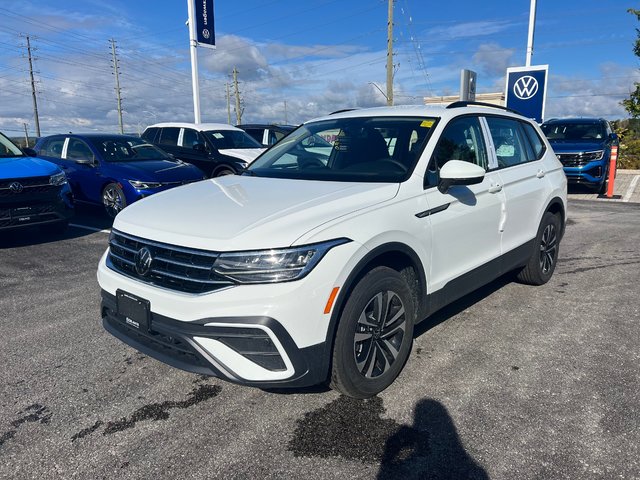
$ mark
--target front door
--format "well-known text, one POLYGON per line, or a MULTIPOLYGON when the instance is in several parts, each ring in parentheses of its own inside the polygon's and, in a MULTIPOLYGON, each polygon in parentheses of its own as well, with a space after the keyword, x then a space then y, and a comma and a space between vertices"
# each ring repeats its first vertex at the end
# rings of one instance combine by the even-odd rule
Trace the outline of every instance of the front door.
POLYGON ((429 290, 432 294, 438 291, 439 304, 447 303, 475 289, 479 285, 499 275, 499 260, 501 252, 501 238, 500 225, 504 212, 504 195, 498 173, 487 172, 481 184, 453 186, 444 194, 437 189, 440 168, 449 160, 460 160, 477 164, 486 170, 490 168, 489 157, 484 134, 478 116, 466 116, 453 119, 445 128, 432 155, 425 180, 425 193, 429 209, 428 216, 432 241, 429 278, 429 290))

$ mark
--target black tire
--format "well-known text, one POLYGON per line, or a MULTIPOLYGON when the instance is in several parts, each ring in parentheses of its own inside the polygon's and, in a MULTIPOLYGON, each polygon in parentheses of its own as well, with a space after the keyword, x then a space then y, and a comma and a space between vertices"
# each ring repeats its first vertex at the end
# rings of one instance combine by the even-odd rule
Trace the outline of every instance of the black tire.
POLYGON ((212 173, 211 178, 216 177, 224 176, 229 175, 233 175, 237 172, 230 167, 223 167, 216 170, 212 173))
POLYGON ((127 206, 126 198, 122 189, 117 183, 110 183, 104 187, 102 194, 102 200, 107 216, 114 218, 123 209, 127 206))
POLYGON ((355 286, 347 300, 339 320, 333 348, 332 363, 331 388, 353 398, 368 398, 377 394, 387 388, 397 377, 407 361, 412 346, 415 315, 414 304, 408 284, 398 272, 386 267, 376 267, 365 275, 355 286))
POLYGON ((521 282, 532 285, 542 285, 548 282, 552 276, 556 266, 558 256, 561 231, 561 223, 559 215, 550 212, 546 212, 543 217, 537 233, 534 251, 526 266, 519 272, 517 277, 521 282))

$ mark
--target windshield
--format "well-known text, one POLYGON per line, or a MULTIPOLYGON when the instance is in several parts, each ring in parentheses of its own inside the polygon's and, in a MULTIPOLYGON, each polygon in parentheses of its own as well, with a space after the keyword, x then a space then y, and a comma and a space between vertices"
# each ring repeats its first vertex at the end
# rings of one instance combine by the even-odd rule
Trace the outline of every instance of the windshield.
POLYGON ((436 118, 392 117, 366 117, 362 118, 341 118, 321 121, 305 124, 286 137, 251 164, 246 173, 248 175, 314 180, 365 182, 398 182, 406 180, 411 174, 436 122, 436 118))
POLYGON ((584 123, 575 123, 559 123, 543 124, 541 128, 546 136, 550 141, 591 142, 598 142, 603 140, 606 136, 605 129, 601 123, 588 122, 584 123))
POLYGON ((137 137, 93 137, 90 141, 106 162, 121 162, 151 160, 173 160, 170 156, 162 150, 152 145, 137 137))
POLYGON ((14 157, 19 156, 21 157, 24 156, 23 152, 12 142, 7 137, 0 133, 0 158, 14 157))
POLYGON ((215 148, 219 150, 232 149, 262 148, 264 147, 244 131, 236 130, 211 130, 203 132, 211 142, 215 148))

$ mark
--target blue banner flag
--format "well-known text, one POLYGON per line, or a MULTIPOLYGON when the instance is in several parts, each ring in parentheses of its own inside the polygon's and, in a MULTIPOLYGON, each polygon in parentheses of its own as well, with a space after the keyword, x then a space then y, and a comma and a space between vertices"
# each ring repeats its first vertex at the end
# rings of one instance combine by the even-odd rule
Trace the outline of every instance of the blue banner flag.
POLYGON ((214 12, 214 4, 213 0, 195 0, 195 7, 196 39, 198 46, 213 48, 215 48, 214 12))
POLYGON ((546 99, 546 91, 548 72, 548 64, 543 66, 515 67, 507 69, 506 88, 505 96, 507 107, 517 111, 529 118, 535 119, 538 123, 542 123, 544 119, 544 115, 546 99))

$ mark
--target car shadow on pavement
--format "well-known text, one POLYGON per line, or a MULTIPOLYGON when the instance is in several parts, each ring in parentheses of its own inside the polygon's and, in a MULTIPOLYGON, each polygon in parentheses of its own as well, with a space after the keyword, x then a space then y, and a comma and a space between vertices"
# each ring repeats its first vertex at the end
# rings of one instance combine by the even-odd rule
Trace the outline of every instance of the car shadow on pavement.
POLYGON ((460 440, 454 423, 446 408, 438 401, 426 398, 419 401, 414 410, 413 426, 402 425, 386 440, 377 480, 388 480, 400 478, 407 479, 459 479, 488 480, 489 476, 481 465, 474 460, 465 450, 460 440))
POLYGON ((94 234, 98 231, 110 229, 113 222, 113 219, 107 217, 104 213, 103 209, 92 206, 81 205, 83 206, 76 206, 76 215, 69 220, 70 226, 62 233, 47 232, 46 228, 35 226, 0 232, 0 249, 19 247, 42 244, 53 243, 63 240, 79 238, 94 234))

